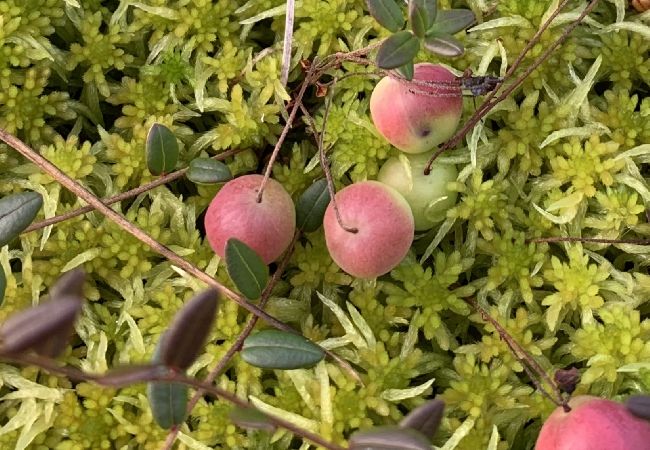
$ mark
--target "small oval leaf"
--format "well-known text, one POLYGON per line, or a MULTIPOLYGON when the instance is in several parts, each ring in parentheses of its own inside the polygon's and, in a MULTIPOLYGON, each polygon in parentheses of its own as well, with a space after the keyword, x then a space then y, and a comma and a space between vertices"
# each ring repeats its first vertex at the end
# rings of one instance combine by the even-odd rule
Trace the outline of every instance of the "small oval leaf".
POLYGON ((449 34, 454 34, 466 28, 476 21, 475 16, 471 10, 463 9, 451 9, 449 10, 441 10, 438 14, 434 23, 430 28, 430 32, 449 34))
POLYGON ((648 420, 650 421, 650 395, 635 395, 628 398, 625 403, 626 408, 634 415, 642 419, 648 420))
POLYGON ((312 232, 317 230, 322 224, 325 211, 330 202, 330 196, 326 179, 321 179, 312 184, 300 197, 296 204, 296 217, 297 227, 304 232, 312 232))
POLYGON ((10 354, 18 353, 31 349, 39 351, 43 354, 47 354, 51 345, 51 339, 53 335, 59 336, 66 333, 66 341, 73 327, 74 322, 81 309, 82 302, 80 298, 71 296, 61 298, 54 301, 49 301, 10 316, 0 327, 0 352, 10 354))
POLYGON ((261 295, 268 281, 268 268, 258 254, 243 242, 234 238, 227 240, 225 252, 226 266, 229 275, 236 286, 243 295, 250 300, 258 299, 261 295))
POLYGON ((169 429, 174 426, 183 423, 185 419, 188 400, 188 390, 187 386, 177 383, 157 382, 151 382, 147 384, 147 395, 152 412, 153 417, 158 425, 165 429, 169 429))
POLYGON ((4 246, 21 233, 26 228, 27 228, 34 219, 41 208, 43 203, 42 196, 35 192, 25 192, 10 195, 0 199, 0 247, 4 246))
POLYGON ((409 0, 409 21, 411 25, 411 28, 416 36, 422 39, 426 33, 436 20, 437 10, 437 0, 409 0))
POLYGON ((462 55, 464 51, 464 47, 462 43, 452 36, 447 34, 430 33, 423 41, 425 49, 432 53, 448 57, 453 57, 462 55))
POLYGON ((366 2, 369 12, 379 24, 390 31, 395 32, 401 29, 404 25, 404 19, 402 11, 394 0, 366 0, 366 2))
POLYGON ((230 420, 236 425, 242 428, 251 429, 256 429, 270 431, 274 431, 276 427, 265 414, 254 408, 234 407, 231 411, 229 415, 230 420))
POLYGON ((242 358, 251 365, 258 367, 270 369, 282 369, 286 370, 311 367, 323 359, 325 354, 322 348, 300 335, 278 330, 264 330, 248 337, 244 342, 241 353, 242 358))
POLYGON ((413 80, 414 72, 414 65, 412 61, 402 66, 395 69, 402 77, 409 81, 413 80))
POLYGON ((218 301, 218 292, 212 288, 200 293, 187 302, 175 316, 172 323, 159 342, 159 361, 167 366, 182 370, 186 369, 191 365, 202 350, 215 318, 218 301))
POLYGON ((0 306, 3 302, 6 289, 6 275, 3 267, 0 264, 0 306))
POLYGON ((178 161, 179 149, 177 139, 171 130, 162 124, 154 123, 151 127, 147 136, 146 145, 147 166, 152 175, 160 175, 164 173, 168 173, 174 170, 178 161))
POLYGON ((225 182, 232 179, 232 174, 228 166, 222 162, 211 158, 195 158, 190 162, 188 170, 186 173, 187 178, 191 181, 198 184, 211 184, 225 182))
POLYGON ((410 428, 400 428, 396 426, 379 426, 367 430, 356 432, 349 439, 349 450, 431 450, 431 442, 422 433, 410 428))
POLYGON ((420 432, 430 439, 434 436, 438 429, 442 420, 445 406, 444 401, 437 399, 433 399, 423 404, 407 414, 401 421, 399 425, 402 428, 410 428, 420 432))
POLYGON ((418 39, 409 31, 401 31, 394 34, 385 40, 380 47, 377 54, 376 62, 379 67, 385 69, 393 69, 404 65, 413 61, 419 49, 420 43, 418 39))

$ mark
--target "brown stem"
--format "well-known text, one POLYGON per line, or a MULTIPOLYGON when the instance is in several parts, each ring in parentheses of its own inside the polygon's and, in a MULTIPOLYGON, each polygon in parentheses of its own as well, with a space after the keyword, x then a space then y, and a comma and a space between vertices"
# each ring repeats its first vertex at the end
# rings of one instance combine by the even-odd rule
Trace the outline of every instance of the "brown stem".
MULTIPOLYGON (((435 151, 427 163, 424 169, 424 175, 430 174, 432 164, 441 154, 457 144, 491 109, 510 95, 510 93, 520 86, 527 77, 540 65, 568 38, 571 33, 593 9, 599 0, 591 0, 590 2, 577 19, 566 27, 560 37, 543 52, 512 84, 508 85, 498 97, 487 100, 480 105, 478 109, 474 114, 454 136, 435 151)), ((555 16, 553 15, 541 26, 547 28, 555 16)))
MULTIPOLYGON (((70 366, 60 366, 56 360, 31 354, 3 356, 2 358, 18 364, 36 366, 50 373, 64 376, 70 379, 96 383, 103 386, 118 388, 133 384, 133 380, 118 382, 104 380, 102 375, 89 374, 70 366)), ((183 384, 197 390, 201 390, 217 399, 222 399, 243 408, 255 408, 251 404, 226 390, 176 371, 166 370, 159 373, 150 373, 144 378, 136 381, 143 382, 170 382, 183 384)), ((328 450, 344 450, 344 448, 326 440, 321 437, 290 422, 258 410, 267 417, 269 421, 275 425, 286 429, 294 434, 312 442, 328 450)))
POLYGON ((0 128, 0 139, 13 148, 73 193, 107 217, 121 228, 182 269, 234 301, 243 308, 254 314, 259 316, 273 326, 284 331, 295 332, 292 328, 264 312, 233 291, 222 285, 209 275, 165 246, 154 239, 142 230, 129 222, 126 218, 110 208, 84 187, 64 173, 54 165, 20 140, 4 130, 0 128))
POLYGON ((600 238, 578 237, 541 237, 539 238, 533 238, 524 240, 527 243, 545 243, 568 242, 600 243, 605 244, 627 244, 646 245, 650 245, 650 239, 614 239, 600 238))
MULTIPOLYGON (((110 205, 131 198, 180 178, 187 172, 188 168, 184 168, 160 177, 151 182, 125 192, 100 200, 106 205, 110 205)), ((95 207, 88 205, 60 215, 34 223, 25 229, 22 233, 23 234, 38 230, 57 223, 62 222, 83 214, 93 211, 95 207)), ((222 160, 228 157, 236 154, 244 150, 243 148, 225 151, 213 157, 213 159, 222 160)))
POLYGON ((570 409, 565 399, 554 381, 550 378, 546 372, 532 356, 509 334, 505 328, 500 325, 498 321, 491 317, 485 309, 481 307, 475 299, 471 298, 463 298, 463 300, 473 307, 480 314, 482 319, 493 326, 501 338, 506 344, 513 355, 522 365, 536 388, 546 397, 558 406, 562 406, 568 413, 570 409), (555 397, 550 394, 543 386, 540 380, 543 380, 551 389, 555 397))

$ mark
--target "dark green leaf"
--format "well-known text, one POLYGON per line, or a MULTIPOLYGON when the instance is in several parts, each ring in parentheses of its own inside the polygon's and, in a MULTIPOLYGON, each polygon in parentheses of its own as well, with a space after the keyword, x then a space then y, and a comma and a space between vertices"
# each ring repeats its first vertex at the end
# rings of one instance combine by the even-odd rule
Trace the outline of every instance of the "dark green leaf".
POLYGON ((158 175, 171 172, 175 169, 177 163, 179 152, 179 148, 177 140, 172 131, 162 124, 154 123, 150 129, 147 137, 146 144, 147 166, 152 175, 158 175))
POLYGON ((83 287, 86 275, 83 269, 79 268, 76 268, 65 273, 52 285, 49 291, 49 295, 52 300, 63 296, 71 296, 83 298, 83 287))
POLYGON ((402 66, 395 69, 404 79, 409 80, 409 81, 413 79, 414 73, 414 65, 412 61, 402 66))
POLYGON ((420 38, 423 38, 429 28, 432 26, 436 19, 437 11, 437 0, 409 0, 409 20, 412 29, 415 35, 420 38))
POLYGON ((237 426, 248 429, 257 429, 269 431, 274 431, 276 427, 265 414, 254 408, 234 407, 229 414, 230 420, 237 426))
POLYGON ((186 175, 189 180, 195 183, 202 184, 211 184, 225 182, 232 179, 232 175, 230 170, 227 165, 217 160, 209 158, 196 158, 191 161, 186 175))
POLYGON ((429 52, 448 57, 459 56, 463 54, 464 50, 463 44, 451 35, 445 34, 431 33, 424 40, 424 46, 429 52))
POLYGON ((378 23, 390 31, 395 32, 401 29, 404 25, 404 19, 402 11, 394 0, 366 0, 367 6, 370 13, 378 23))
POLYGON ((311 232, 315 231, 321 226, 326 209, 330 201, 330 196, 327 185, 326 179, 321 179, 312 184, 300 197, 296 204, 296 215, 298 228, 305 232, 311 232))
POLYGON ((182 370, 186 369, 191 365, 202 350, 215 318, 218 301, 218 292, 212 288, 200 293, 187 302, 175 316, 172 323, 159 343, 159 361, 168 366, 182 370))
POLYGON ((47 302, 12 315, 0 327, 0 352, 9 354, 22 352, 30 349, 47 351, 50 345, 49 341, 52 335, 58 335, 72 329, 75 320, 81 308, 82 303, 79 297, 70 296, 47 302))
POLYGON ((0 264, 0 306, 4 300, 4 298, 6 287, 6 275, 4 271, 4 269, 0 264))
POLYGON ((386 69, 393 69, 404 65, 413 61, 419 49, 420 43, 418 39, 409 31, 401 31, 394 34, 383 42, 378 51, 376 61, 377 65, 381 68, 386 69))
POLYGON ((264 330, 248 337, 244 342, 241 353, 242 358, 250 364, 257 367, 273 369, 293 369, 311 367, 324 358, 324 350, 301 335, 277 330, 264 330))
POLYGON ((261 295, 268 281, 268 268, 258 254, 243 242, 231 237, 227 242, 225 251, 226 267, 230 277, 241 293, 250 300, 258 299, 261 295))
POLYGON ((352 435, 349 441, 349 450, 431 450, 431 443, 423 434, 410 428, 401 428, 394 426, 379 426, 366 430, 357 432, 352 435))
POLYGON ((420 432, 430 439, 434 436, 440 425, 443 416, 445 404, 441 399, 433 399, 418 407, 409 413, 401 420, 400 425, 401 428, 410 428, 420 432))
POLYGON ((147 395, 154 419, 159 426, 165 429, 169 429, 174 426, 183 423, 185 419, 188 400, 188 390, 187 386, 177 383, 157 382, 151 382, 147 384, 147 395))
POLYGON ((454 34, 466 28, 475 22, 475 15, 471 10, 463 9, 452 9, 450 10, 441 10, 438 14, 434 24, 429 28, 430 32, 448 34, 454 34))
POLYGON ((634 415, 642 419, 648 420, 650 421, 650 395, 635 395, 630 397, 629 397, 625 403, 627 409, 634 415))
POLYGON ((35 192, 25 192, 23 193, 13 194, 0 199, 0 247, 4 246, 21 233, 35 218, 43 203, 42 196, 35 192))

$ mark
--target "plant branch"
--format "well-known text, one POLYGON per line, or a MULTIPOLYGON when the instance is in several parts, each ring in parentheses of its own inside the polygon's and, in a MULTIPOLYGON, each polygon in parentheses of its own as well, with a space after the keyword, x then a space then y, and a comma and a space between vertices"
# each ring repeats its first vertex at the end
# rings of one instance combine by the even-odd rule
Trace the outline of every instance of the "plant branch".
POLYGON ((600 238, 578 237, 541 237, 539 238, 533 238, 524 240, 527 243, 546 243, 569 242, 597 243, 608 244, 625 244, 646 245, 650 245, 650 239, 614 239, 600 238))
MULTIPOLYGON (((125 192, 100 200, 106 205, 110 205, 134 197, 157 187, 178 179, 184 176, 188 169, 187 167, 174 172, 161 176, 148 183, 125 192)), ((62 222, 83 214, 93 211, 95 209, 91 204, 39 222, 32 224, 24 230, 21 234, 23 234, 38 230, 54 224, 62 222)), ((214 156, 213 159, 222 160, 228 157, 239 153, 245 149, 240 148, 239 149, 229 150, 214 156)))
MULTIPOLYGON (((491 99, 482 103, 474 114, 454 136, 435 151, 427 163, 424 169, 424 175, 430 174, 432 164, 441 154, 457 144, 492 108, 505 99, 517 88, 522 84, 524 80, 546 60, 560 45, 566 41, 571 33, 593 9, 599 0, 591 0, 590 2, 575 21, 568 25, 557 40, 552 44, 529 66, 524 71, 513 83, 507 86, 499 96, 491 99)), ((548 27, 556 15, 552 15, 541 27, 548 27)))

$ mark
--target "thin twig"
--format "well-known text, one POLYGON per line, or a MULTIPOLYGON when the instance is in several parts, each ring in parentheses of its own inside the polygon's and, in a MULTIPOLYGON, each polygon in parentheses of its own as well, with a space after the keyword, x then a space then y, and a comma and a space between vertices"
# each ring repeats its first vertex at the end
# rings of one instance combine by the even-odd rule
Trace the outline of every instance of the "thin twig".
POLYGON ((527 243, 546 243, 569 242, 597 243, 606 244, 625 244, 646 245, 650 245, 650 239, 614 239, 600 238, 578 237, 541 237, 539 238, 533 238, 524 240, 527 243))
MULTIPOLYGON (((36 366, 50 373, 61 375, 73 380, 92 382, 104 386, 118 388, 134 384, 134 380, 122 381, 117 381, 106 379, 101 375, 89 374, 70 366, 62 366, 54 359, 28 354, 6 356, 2 354, 2 358, 18 364, 36 366)), ((222 399, 243 408, 255 408, 251 404, 226 390, 176 371, 167 370, 148 373, 145 378, 136 381, 140 382, 154 382, 179 383, 207 393, 217 399, 222 399)), ((312 432, 283 419, 258 410, 260 413, 264 414, 269 421, 275 425, 286 429, 294 434, 314 443, 328 450, 345 450, 344 448, 326 440, 312 432)))
MULTIPOLYGON (((188 168, 184 168, 179 170, 157 178, 151 182, 122 193, 100 200, 106 205, 110 205, 131 198, 180 178, 187 172, 188 168)), ((60 215, 49 218, 39 222, 34 223, 25 229, 21 234, 24 234, 41 229, 54 224, 65 221, 80 215, 85 214, 94 210, 94 206, 88 205, 60 215)), ((244 148, 225 151, 213 157, 212 159, 221 160, 245 150, 244 148)))
POLYGON ((491 317, 486 310, 479 305, 473 298, 463 298, 463 300, 472 306, 481 316, 483 320, 491 324, 496 330, 500 337, 506 344, 515 358, 520 362, 536 387, 541 393, 558 406, 562 406, 566 412, 571 411, 566 400, 555 383, 546 372, 532 356, 512 337, 505 328, 500 325, 498 321, 491 317), (537 377, 545 382, 552 390, 555 398, 543 388, 537 377))
MULTIPOLYGON (((599 0, 591 0, 590 2, 577 19, 566 27, 560 37, 552 44, 511 84, 507 86, 499 96, 481 104, 478 109, 474 114, 454 136, 435 151, 427 163, 424 169, 424 175, 430 174, 432 164, 441 154, 457 144, 491 109, 510 95, 510 93, 520 86, 527 77, 535 70, 568 38, 571 33, 593 9, 599 0)), ((554 16, 551 16, 541 27, 548 27, 554 16)))

